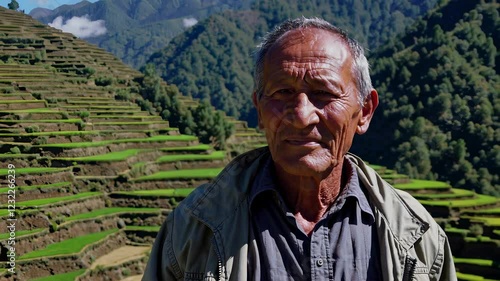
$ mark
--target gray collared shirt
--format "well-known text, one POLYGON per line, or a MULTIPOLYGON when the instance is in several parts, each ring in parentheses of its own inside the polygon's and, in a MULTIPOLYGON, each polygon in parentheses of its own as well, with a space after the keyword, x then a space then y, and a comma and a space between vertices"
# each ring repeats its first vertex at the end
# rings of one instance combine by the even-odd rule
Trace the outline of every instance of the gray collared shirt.
POLYGON ((347 158, 344 163, 349 179, 336 200, 314 228, 310 236, 306 235, 284 202, 276 187, 273 162, 270 158, 261 172, 257 177, 252 188, 250 196, 250 211, 251 219, 248 268, 249 280, 371 280, 381 280, 379 253, 374 216, 372 210, 362 187, 359 182, 357 172, 347 158))

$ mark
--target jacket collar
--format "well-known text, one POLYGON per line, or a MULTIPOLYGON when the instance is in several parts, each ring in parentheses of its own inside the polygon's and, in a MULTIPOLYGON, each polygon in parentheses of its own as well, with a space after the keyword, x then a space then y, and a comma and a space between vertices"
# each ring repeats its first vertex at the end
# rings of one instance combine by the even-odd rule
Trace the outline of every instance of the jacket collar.
POLYGON ((186 207, 191 213, 215 232, 220 230, 225 221, 237 214, 236 210, 245 204, 248 205, 248 194, 260 168, 264 166, 266 159, 270 158, 270 153, 267 147, 263 147, 248 152, 238 156, 225 167, 217 177, 210 182, 197 188, 201 192, 194 192, 193 195, 187 203, 186 207))
POLYGON ((376 213, 376 219, 378 225, 385 224, 395 239, 406 250, 410 249, 421 236, 428 230, 430 223, 426 219, 419 215, 419 213, 426 214, 425 210, 415 199, 405 192, 399 191, 392 187, 385 181, 370 167, 358 157, 349 153, 345 156, 354 163, 358 172, 359 179, 369 192, 369 200, 372 204, 376 213))

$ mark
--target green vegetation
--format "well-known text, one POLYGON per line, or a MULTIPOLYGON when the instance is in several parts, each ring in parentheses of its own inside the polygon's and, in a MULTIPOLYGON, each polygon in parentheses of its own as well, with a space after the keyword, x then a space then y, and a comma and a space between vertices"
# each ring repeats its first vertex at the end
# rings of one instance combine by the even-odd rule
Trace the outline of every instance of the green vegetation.
MULTIPOLYGON (((15 169, 15 173, 18 177, 20 175, 35 174, 40 174, 51 173, 69 171, 69 168, 60 168, 40 167, 34 167, 32 168, 17 168, 15 169)), ((9 174, 9 169, 0 169, 0 176, 5 176, 9 174)))
POLYGON ((461 189, 451 189, 449 193, 441 193, 421 194, 414 194, 413 196, 418 199, 441 200, 448 199, 453 200, 454 198, 467 197, 472 197, 476 194, 473 191, 461 189))
POLYGON ((182 107, 179 101, 179 93, 177 87, 165 84, 156 72, 155 68, 152 64, 148 64, 142 69, 144 76, 140 83, 139 92, 144 99, 135 100, 143 109, 153 113, 155 107, 160 113, 163 119, 168 120, 171 126, 179 128, 179 131, 184 134, 196 135, 202 143, 206 144, 210 143, 219 149, 224 149, 226 145, 225 141, 233 133, 233 125, 225 119, 225 115, 223 112, 214 110, 210 103, 206 101, 202 102, 195 107, 182 107))
POLYGON ((137 154, 142 151, 148 151, 145 149, 130 149, 126 150, 118 151, 99 155, 89 156, 84 157, 64 158, 57 158, 60 160, 74 161, 81 162, 103 162, 122 161, 137 154))
POLYGON ((38 145, 38 147, 50 147, 71 148, 77 148, 92 147, 103 146, 111 144, 128 143, 155 142, 170 141, 194 141, 198 139, 194 136, 184 135, 162 135, 160 136, 155 136, 147 138, 121 139, 110 140, 91 142, 76 142, 68 143, 48 144, 38 145))
POLYGON ((500 168, 500 162, 496 160, 500 152, 497 135, 500 124, 499 94, 500 76, 498 72, 498 42, 496 34, 500 25, 497 2, 447 0, 441 2, 434 12, 427 15, 410 27, 407 32, 372 54, 372 80, 380 95, 384 108, 372 121, 363 143, 354 143, 353 150, 371 162, 395 168, 400 173, 406 174, 413 178, 448 181, 452 187, 467 189, 494 196, 500 196, 500 179, 497 175, 500 168), (367 143, 373 143, 378 145, 362 147, 367 143))
POLYGON ((453 208, 457 208, 470 207, 485 205, 494 204, 500 201, 498 198, 490 196, 477 194, 475 199, 454 200, 444 201, 435 200, 437 201, 429 200, 419 200, 423 205, 434 206, 445 206, 453 208))
POLYGON ((383 2, 355 0, 346 2, 329 0, 309 1, 292 0, 282 1, 254 0, 250 6, 242 11, 227 10, 200 22, 180 36, 176 37, 162 50, 153 54, 148 62, 154 63, 163 78, 169 83, 176 85, 182 93, 203 100, 208 100, 218 109, 223 110, 226 114, 249 122, 250 127, 256 126, 256 113, 252 106, 251 95, 253 87, 252 70, 252 53, 258 39, 280 22, 290 18, 302 16, 320 16, 333 23, 355 33, 355 37, 371 49, 381 46, 396 34, 401 32, 419 16, 423 14, 437 2, 433 0, 421 1, 417 4, 411 1, 388 0, 383 2))
POLYGON ((77 277, 83 274, 86 270, 87 269, 81 269, 76 271, 60 274, 52 275, 50 276, 33 279, 29 280, 32 281, 64 281, 75 280, 76 278, 77 277))
POLYGON ((498 208, 494 208, 482 210, 477 210, 469 211, 469 213, 473 213, 479 215, 500 215, 500 207, 496 207, 498 208))
POLYGON ((158 163, 170 162, 183 161, 192 161, 213 160, 223 160, 226 156, 225 151, 215 151, 210 154, 186 154, 170 155, 166 155, 159 158, 157 160, 158 163))
POLYGON ((83 192, 76 194, 72 195, 68 195, 61 197, 54 197, 39 199, 32 200, 19 202, 16 203, 16 207, 36 207, 45 205, 71 201, 90 197, 103 195, 99 192, 83 192))
POLYGON ((37 250, 34 251, 21 256, 19 260, 33 259, 33 258, 54 256, 59 255, 65 255, 76 254, 82 251, 85 247, 89 245, 97 242, 105 238, 109 235, 115 233, 119 231, 118 229, 110 229, 110 230, 83 235, 56 243, 50 244, 43 249, 37 250))
POLYGON ((145 208, 125 207, 109 207, 95 210, 85 213, 78 214, 67 218, 66 217, 65 221, 70 221, 87 219, 96 218, 102 216, 118 214, 123 213, 157 213, 161 210, 154 208, 145 208))
MULTIPOLYGON (((70 182, 61 182, 59 183, 50 184, 42 185, 36 185, 26 186, 20 185, 16 187, 17 191, 25 191, 35 189, 43 189, 56 188, 69 187, 73 184, 70 182)), ((0 188, 0 193, 7 193, 7 191, 11 188, 6 187, 4 188, 0 188)))
POLYGON ((162 151, 186 151, 197 150, 204 151, 208 150, 212 148, 210 145, 206 144, 201 144, 197 145, 177 147, 167 147, 159 149, 162 151))
POLYGON ((208 179, 216 177, 220 172, 223 168, 208 168, 206 169, 189 169, 168 171, 164 171, 158 172, 154 174, 140 177, 133 180, 138 181, 158 180, 179 179, 208 179))
POLYGON ((186 197, 196 188, 179 188, 177 189, 168 189, 146 190, 133 191, 125 192, 116 192, 114 193, 123 194, 137 196, 159 196, 180 197, 186 197))
POLYGON ((421 180, 412 179, 409 183, 402 183, 394 184, 394 187, 400 189, 406 190, 419 189, 448 189, 452 187, 448 184, 444 182, 437 181, 421 180))
POLYGON ((462 273, 461 272, 457 272, 457 277, 459 281, 494 281, 496 280, 488 279, 487 279, 483 277, 475 275, 462 273))
POLYGON ((463 216, 463 218, 468 218, 472 221, 475 221, 484 223, 486 225, 496 227, 500 227, 500 217, 475 217, 463 216))
POLYGON ((455 257, 453 258, 455 263, 464 263, 477 265, 484 266, 493 266, 493 264, 494 264, 492 260, 477 259, 465 258, 457 258, 455 257))
MULTIPOLYGON (((41 232, 44 230, 47 230, 44 228, 35 228, 35 229, 16 231, 15 233, 17 238, 22 236, 36 233, 41 232)), ((0 234, 0 240, 8 239, 10 237, 10 233, 6 232, 0 234)))

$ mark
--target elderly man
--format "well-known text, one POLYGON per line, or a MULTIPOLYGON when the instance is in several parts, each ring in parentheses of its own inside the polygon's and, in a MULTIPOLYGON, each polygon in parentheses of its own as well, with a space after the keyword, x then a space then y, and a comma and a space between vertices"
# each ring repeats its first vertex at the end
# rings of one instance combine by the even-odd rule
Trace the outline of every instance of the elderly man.
POLYGON ((436 280, 456 280, 453 262, 446 235, 421 205, 408 194, 394 189, 360 159, 348 152, 355 134, 365 133, 378 103, 378 95, 371 85, 368 64, 361 46, 341 30, 320 19, 299 18, 285 22, 268 35, 260 45, 256 54, 254 103, 257 109, 260 128, 265 131, 268 147, 251 151, 236 158, 211 182, 199 187, 170 214, 157 236, 143 280, 436 280))

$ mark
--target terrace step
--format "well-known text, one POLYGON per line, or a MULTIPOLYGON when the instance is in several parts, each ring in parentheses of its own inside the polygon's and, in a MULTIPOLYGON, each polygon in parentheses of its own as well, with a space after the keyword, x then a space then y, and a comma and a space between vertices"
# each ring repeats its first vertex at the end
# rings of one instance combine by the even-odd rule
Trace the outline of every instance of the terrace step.
POLYGON ((0 110, 15 110, 26 109, 43 108, 47 107, 46 101, 42 100, 0 100, 0 110))
POLYGON ((75 271, 82 268, 87 268, 91 263, 94 257, 98 257, 106 254, 118 248, 125 243, 126 237, 123 231, 113 230, 94 233, 62 241, 62 242, 51 244, 45 249, 40 250, 28 253, 18 258, 15 265, 19 265, 19 271, 17 272, 17 277, 23 280, 75 271))

